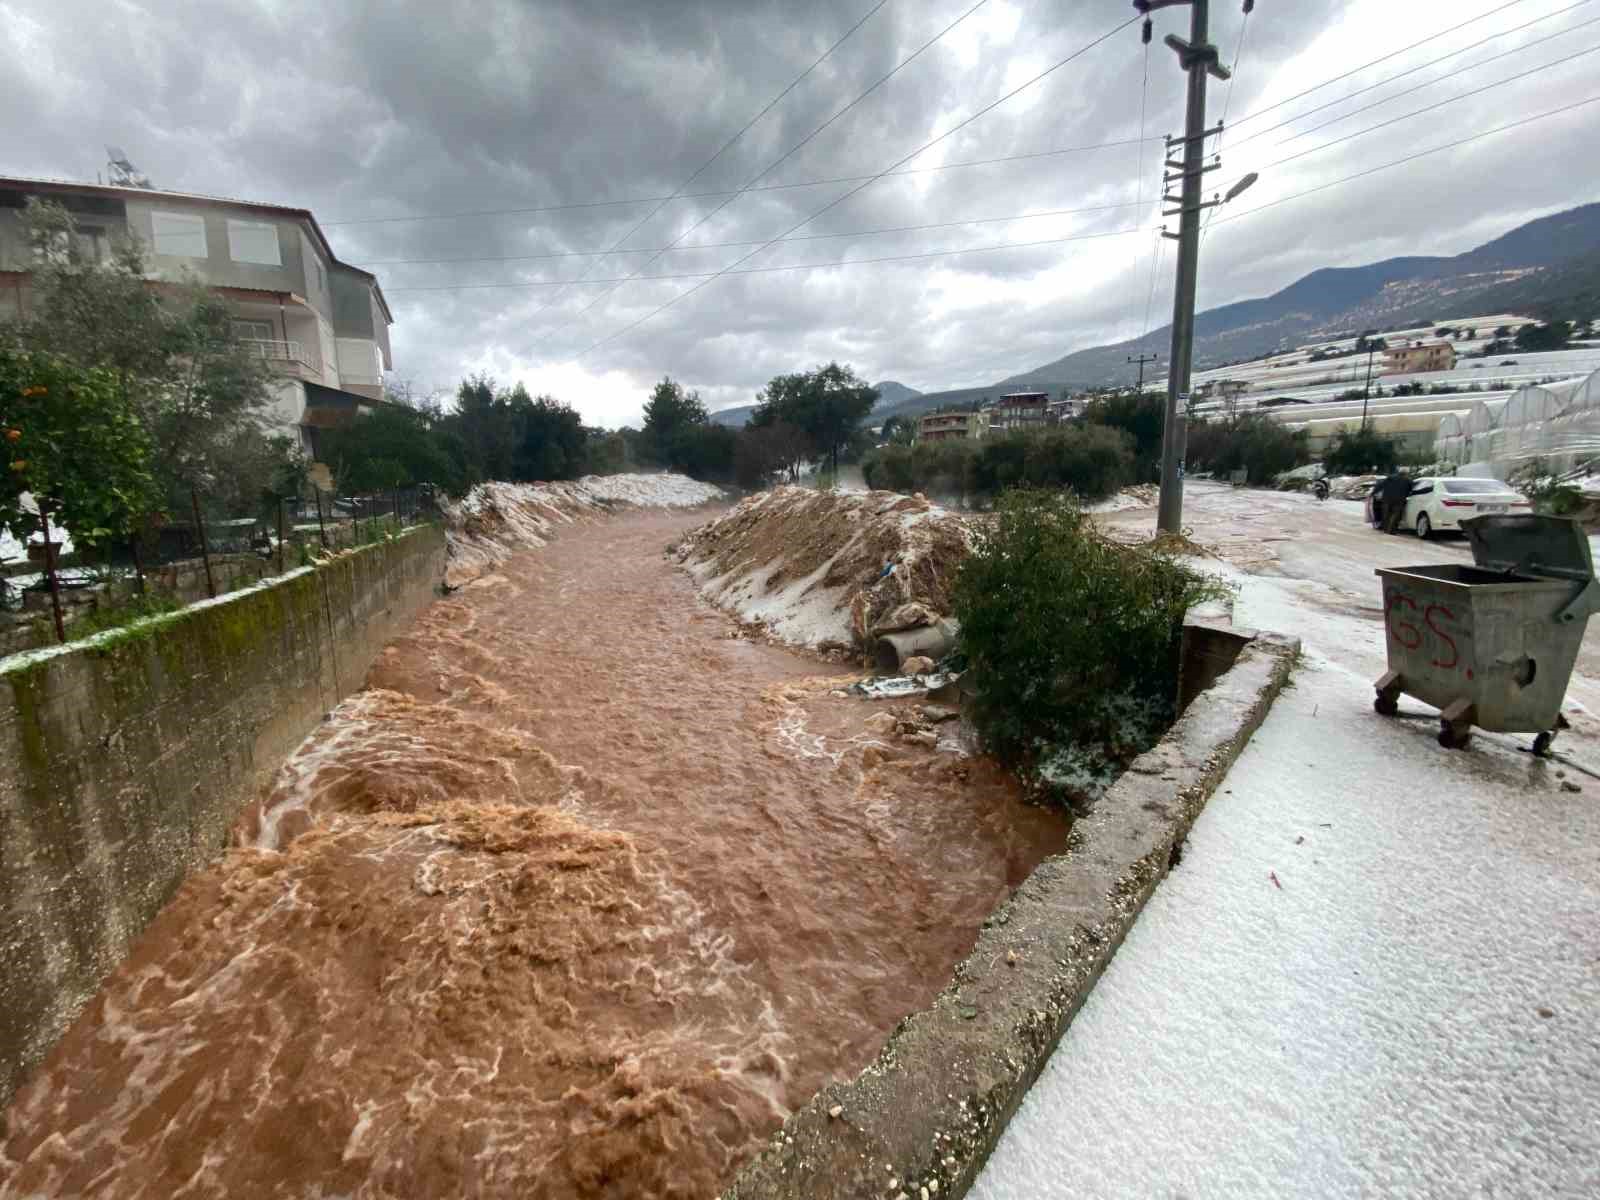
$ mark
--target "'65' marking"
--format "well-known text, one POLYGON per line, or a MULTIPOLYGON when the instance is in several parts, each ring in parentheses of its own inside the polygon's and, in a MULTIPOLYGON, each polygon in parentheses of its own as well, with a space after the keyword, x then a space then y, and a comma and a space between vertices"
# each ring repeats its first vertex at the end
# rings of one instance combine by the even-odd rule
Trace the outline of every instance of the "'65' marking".
MULTIPOLYGON (((1430 648, 1434 652, 1430 664, 1436 668, 1448 670, 1461 668, 1461 657, 1455 638, 1437 623, 1441 620, 1454 623, 1457 619, 1453 611, 1441 604, 1433 603, 1421 609, 1413 597, 1395 589, 1390 596, 1386 613, 1387 628, 1391 636, 1406 650, 1418 650, 1432 634, 1434 641, 1430 648), (1421 620, 1421 627, 1415 622, 1421 620)), ((1467 667, 1467 677, 1471 679, 1472 671, 1467 667)))

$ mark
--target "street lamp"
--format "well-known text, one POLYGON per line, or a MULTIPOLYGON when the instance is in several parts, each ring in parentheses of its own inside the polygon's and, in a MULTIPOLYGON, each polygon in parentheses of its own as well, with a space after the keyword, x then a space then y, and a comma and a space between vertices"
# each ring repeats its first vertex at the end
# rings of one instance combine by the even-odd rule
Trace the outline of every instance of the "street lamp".
POLYGON ((1258 181, 1259 174, 1255 172, 1250 172, 1234 183, 1223 196, 1223 203, 1229 203, 1258 181))

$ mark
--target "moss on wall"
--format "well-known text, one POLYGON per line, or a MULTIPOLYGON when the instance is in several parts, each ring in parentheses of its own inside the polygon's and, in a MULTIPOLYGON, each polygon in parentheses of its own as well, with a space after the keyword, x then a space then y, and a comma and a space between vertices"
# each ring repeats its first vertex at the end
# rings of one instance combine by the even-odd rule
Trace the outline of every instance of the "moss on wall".
POLYGON ((106 632, 84 642, 0 660, 0 927, 18 932, 0 940, 0 1105, 5 1102, 191 870, 213 858, 238 815, 333 703, 360 684, 374 656, 433 599, 446 557, 443 532, 423 526, 402 537, 353 551, 262 586, 106 632))

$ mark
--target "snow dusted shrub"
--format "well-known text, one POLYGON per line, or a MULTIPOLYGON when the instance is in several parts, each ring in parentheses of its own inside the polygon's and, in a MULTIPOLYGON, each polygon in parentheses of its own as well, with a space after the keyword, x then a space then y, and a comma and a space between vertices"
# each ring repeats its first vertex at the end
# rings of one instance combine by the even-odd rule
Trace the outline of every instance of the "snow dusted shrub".
POLYGON ((1126 762, 1155 742, 1174 716, 1182 621, 1190 606, 1225 593, 1224 586, 1158 551, 1105 540, 1071 499, 1055 491, 1015 490, 1000 498, 993 521, 977 532, 975 548, 956 577, 953 611, 961 623, 961 646, 979 687, 971 716, 987 748, 1042 788, 1078 800, 1094 798, 1126 762), (1064 762, 1071 765, 1065 773, 1051 768, 1064 762))

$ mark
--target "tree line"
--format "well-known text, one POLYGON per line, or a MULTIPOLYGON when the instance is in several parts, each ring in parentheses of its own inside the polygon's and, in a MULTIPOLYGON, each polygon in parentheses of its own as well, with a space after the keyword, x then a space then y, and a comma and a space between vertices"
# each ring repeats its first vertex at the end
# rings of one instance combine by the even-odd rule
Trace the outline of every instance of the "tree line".
MULTIPOLYGON (((987 501, 1015 487, 1069 489, 1086 501, 1098 500, 1129 484, 1158 480, 1165 398, 1155 392, 1095 395, 1080 416, 1057 425, 994 435, 988 438, 908 441, 897 432, 865 457, 862 470, 869 486, 987 501)), ((1215 419, 1189 419, 1186 469, 1223 475, 1244 468, 1252 481, 1264 481, 1309 460, 1304 438, 1262 413, 1234 412, 1215 419)))
POLYGON ((743 430, 717 424, 698 393, 667 376, 655 385, 644 405, 642 427, 608 430, 584 425, 575 410, 551 396, 531 396, 521 383, 506 389, 484 374, 463 379, 449 408, 437 401, 391 403, 374 409, 347 426, 324 434, 320 455, 343 485, 356 493, 427 482, 455 494, 482 480, 533 482, 640 469, 671 469, 705 481, 757 487, 777 478, 795 478, 802 463, 847 456, 864 446, 860 425, 878 395, 846 366, 831 362, 812 371, 778 376, 759 394, 757 409, 743 430))

